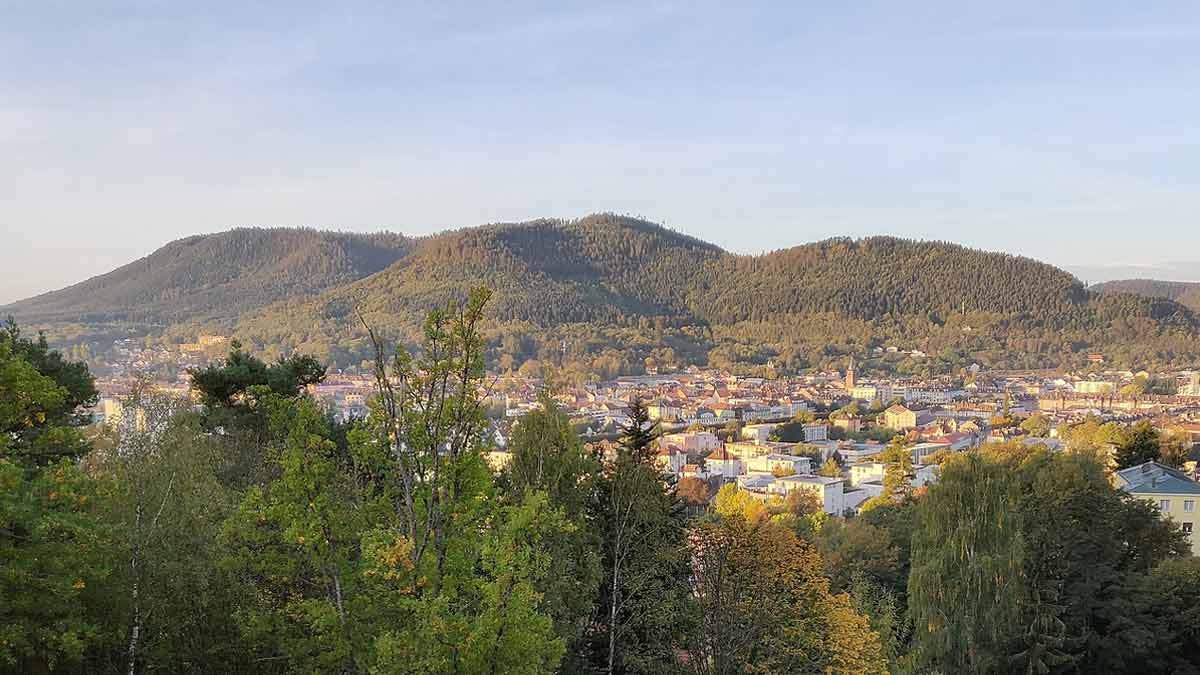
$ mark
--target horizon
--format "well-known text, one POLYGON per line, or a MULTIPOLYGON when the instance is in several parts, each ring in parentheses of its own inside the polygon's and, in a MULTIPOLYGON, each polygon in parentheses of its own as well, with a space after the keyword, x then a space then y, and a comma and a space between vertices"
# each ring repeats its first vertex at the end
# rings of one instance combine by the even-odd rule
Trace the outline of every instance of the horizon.
POLYGON ((603 211, 652 214, 666 225, 736 253, 755 253, 837 236, 893 235, 1021 255, 1058 266, 1088 283, 1131 276, 1200 281, 1200 263, 1182 252, 1200 247, 1200 200, 1189 189, 1200 174, 1200 126, 1188 113, 1200 98, 1200 72, 1193 66, 1200 8, 1182 3, 1137 7, 1089 5, 1087 12, 1032 4, 971 10, 948 4, 924 8, 683 7, 674 5, 451 10, 442 6, 291 10, 282 26, 278 6, 150 7, 117 3, 104 6, 19 7, 0 30, 0 51, 13 66, 0 80, 0 148, 13 160, 1 171, 7 246, 0 250, 0 305, 54 290, 113 270, 181 237, 255 225, 424 234, 478 224, 603 211))

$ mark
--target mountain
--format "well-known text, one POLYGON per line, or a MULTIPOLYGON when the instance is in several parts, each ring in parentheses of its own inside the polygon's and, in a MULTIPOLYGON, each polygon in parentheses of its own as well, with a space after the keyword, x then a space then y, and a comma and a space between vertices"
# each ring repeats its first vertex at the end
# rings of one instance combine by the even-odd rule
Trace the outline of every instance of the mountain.
POLYGON ((411 239, 392 234, 370 235, 281 228, 261 229, 242 228, 216 234, 193 236, 174 241, 143 258, 115 270, 71 286, 1 307, 0 314, 13 314, 23 322, 127 322, 137 324, 168 324, 208 318, 234 318, 244 311, 290 297, 311 294, 370 275, 403 257, 412 247, 411 239))
POLYGON ((914 375, 946 372, 975 363, 999 369, 1085 365, 1090 352, 1103 352, 1110 363, 1144 366, 1200 362, 1200 324, 1192 312, 1173 300, 1119 292, 1092 292, 1069 273, 1035 260, 943 243, 876 237, 858 240, 837 238, 757 255, 741 255, 640 219, 598 213, 581 219, 492 224, 413 239, 384 234, 371 237, 290 230, 245 230, 178 241, 142 260, 74 287, 17 303, 15 313, 74 321, 111 318, 144 319, 170 324, 158 334, 164 342, 186 341, 202 330, 230 330, 253 348, 271 354, 302 350, 339 366, 356 367, 372 352, 357 316, 401 343, 417 340, 425 313, 482 285, 495 292, 487 311, 493 362, 537 372, 550 363, 580 378, 695 364, 744 369, 839 367, 850 353, 872 361, 868 366, 914 375), (877 356, 915 351, 928 356, 877 356))
POLYGON ((1092 286, 1093 290, 1101 292, 1125 292, 1153 298, 1165 298, 1181 303, 1196 312, 1200 313, 1200 282, 1190 282, 1162 281, 1150 279, 1129 279, 1106 282, 1092 286))
POLYGON ((775 363, 794 368, 836 364, 844 356, 888 343, 939 355, 926 363, 905 365, 917 372, 944 370, 976 361, 992 366, 1031 367, 1085 362, 1088 350, 1103 351, 1114 361, 1163 361, 1200 358, 1200 326, 1192 312, 1174 302, 1120 294, 1094 294, 1067 272, 1028 258, 978 251, 952 244, 877 237, 858 240, 838 238, 753 256, 740 255, 642 220, 602 213, 571 221, 546 220, 491 225, 445 233, 419 241, 410 254, 379 273, 308 299, 299 297, 245 314, 236 330, 262 346, 281 344, 352 363, 367 352, 361 327, 351 319, 356 307, 373 326, 386 329, 402 339, 414 339, 424 313, 482 284, 495 291, 490 310, 497 353, 513 361, 570 362, 587 372, 635 372, 646 359, 719 365, 775 363))

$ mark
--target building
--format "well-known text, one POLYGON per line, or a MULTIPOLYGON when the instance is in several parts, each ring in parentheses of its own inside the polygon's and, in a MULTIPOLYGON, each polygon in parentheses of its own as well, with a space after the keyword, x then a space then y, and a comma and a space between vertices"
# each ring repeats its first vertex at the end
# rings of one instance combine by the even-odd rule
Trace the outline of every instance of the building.
POLYGON ((721 441, 714 433, 704 431, 663 434, 660 441, 662 445, 674 445, 686 453, 703 455, 721 446, 721 441))
POLYGON ((1116 386, 1115 382, 1095 380, 1083 380, 1075 384, 1074 388, 1077 393, 1086 394, 1111 394, 1115 392, 1116 386))
POLYGON ((891 406, 884 411, 884 424, 887 428, 898 431, 904 431, 917 428, 917 416, 915 412, 900 404, 896 404, 891 406))
POLYGON ((772 454, 747 458, 744 462, 747 472, 786 473, 805 475, 812 473, 812 460, 808 457, 772 453, 772 454))
POLYGON ((1181 525, 1189 540, 1193 555, 1200 555, 1200 539, 1193 533, 1197 520, 1197 503, 1200 499, 1200 484, 1188 478, 1183 472, 1152 461, 1113 473, 1113 480, 1117 487, 1134 496, 1149 501, 1157 506, 1164 515, 1181 525))
POLYGON ((824 441, 828 440, 829 427, 826 423, 807 423, 802 426, 804 442, 809 443, 824 441))
POLYGON ((762 423, 760 424, 748 424, 741 428, 740 434, 742 439, 757 442, 764 442, 769 440, 771 434, 778 425, 769 423, 762 423))
POLYGON ((844 479, 809 475, 794 475, 777 478, 771 483, 769 491, 780 496, 784 497, 796 490, 804 490, 815 494, 821 502, 826 513, 833 515, 843 515, 846 509, 844 494, 844 479))
POLYGON ((736 454, 730 453, 726 446, 710 452, 705 459, 704 468, 708 475, 719 475, 726 479, 731 480, 736 478, 744 473, 744 466, 742 461, 736 454))

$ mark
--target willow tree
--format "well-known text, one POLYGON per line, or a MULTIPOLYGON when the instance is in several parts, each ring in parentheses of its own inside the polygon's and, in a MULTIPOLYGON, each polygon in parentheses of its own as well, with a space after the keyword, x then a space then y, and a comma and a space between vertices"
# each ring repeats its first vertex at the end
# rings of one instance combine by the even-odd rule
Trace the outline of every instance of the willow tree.
POLYGON ((1009 469, 972 453, 947 460, 939 480, 918 507, 918 527, 914 533, 908 593, 917 663, 923 668, 943 672, 972 673, 1007 672, 1013 638, 1017 634, 1025 583, 1023 577, 1023 540, 1018 510, 1014 506, 1019 495, 1009 469))

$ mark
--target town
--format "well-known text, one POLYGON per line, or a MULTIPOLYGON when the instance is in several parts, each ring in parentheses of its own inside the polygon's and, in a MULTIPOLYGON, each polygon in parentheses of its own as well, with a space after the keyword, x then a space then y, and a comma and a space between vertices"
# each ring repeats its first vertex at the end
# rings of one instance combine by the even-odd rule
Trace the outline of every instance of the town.
MULTIPOLYGON (((738 376, 724 371, 692 367, 677 372, 636 375, 580 386, 556 386, 512 372, 491 374, 481 396, 487 401, 494 448, 486 455, 493 468, 502 469, 508 461, 507 440, 524 415, 540 406, 540 394, 550 385, 554 402, 569 416, 583 439, 612 455, 612 440, 628 421, 627 410, 633 399, 641 399, 661 432, 656 458, 660 467, 677 480, 703 486, 698 493, 711 499, 725 483, 761 500, 784 498, 797 489, 812 493, 830 516, 850 516, 884 491, 885 463, 879 459, 892 442, 903 441, 911 456, 913 488, 936 481, 940 462, 948 455, 994 443, 1025 443, 1056 451, 1072 448, 1072 428, 1085 423, 1129 426, 1144 421, 1183 450, 1178 468, 1158 464, 1112 474, 1119 488, 1152 502, 1190 534, 1196 521, 1195 503, 1200 492, 1200 371, 1157 373, 1106 370, 1102 355, 1093 355, 1089 372, 989 372, 974 366, 959 377, 884 379, 860 375, 852 356, 843 370, 773 378, 738 376)), ((230 345, 227 336, 204 335, 176 350, 139 348, 132 339, 114 346, 115 361, 104 365, 113 374, 96 379, 101 398, 92 413, 96 422, 116 423, 125 413, 122 400, 142 378, 138 370, 167 367, 178 376, 169 381, 153 380, 156 390, 182 397, 194 395, 186 369, 208 363, 230 345)), ((373 376, 333 372, 307 392, 342 422, 364 417, 376 390, 373 376)), ((1100 448, 1111 458, 1116 446, 1110 439, 1100 448)), ((1193 550, 1200 554, 1200 538, 1192 541, 1193 550)))

